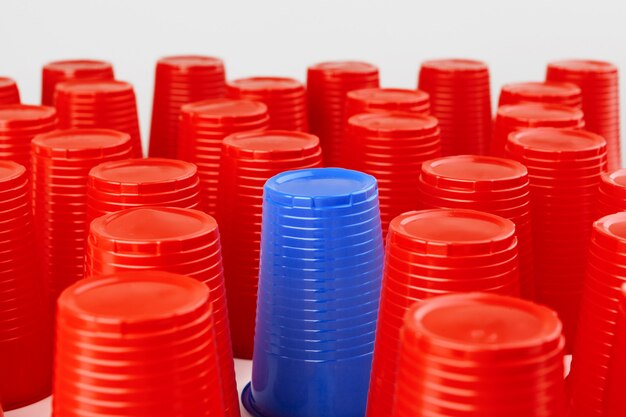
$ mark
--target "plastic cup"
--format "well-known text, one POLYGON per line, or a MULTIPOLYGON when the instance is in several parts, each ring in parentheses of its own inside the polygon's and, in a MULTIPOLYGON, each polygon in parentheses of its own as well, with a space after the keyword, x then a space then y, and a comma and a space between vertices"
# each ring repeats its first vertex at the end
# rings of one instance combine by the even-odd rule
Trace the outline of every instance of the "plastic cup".
POLYGON ((13 79, 6 77, 0 77, 0 105, 20 104, 20 95, 18 87, 16 83, 13 79))
POLYGON ((242 395, 243 404, 250 413, 256 416, 295 417, 332 416, 358 416, 364 414, 370 370, 383 260, 383 244, 379 218, 376 179, 360 172, 334 168, 322 168, 283 172, 267 181, 264 192, 261 260, 252 381, 242 395), (361 222, 347 227, 344 218, 360 212, 361 222), (304 238, 293 239, 290 230, 304 238))
POLYGON ((226 416, 218 369, 216 331, 208 288, 195 280, 181 275, 157 271, 121 273, 104 277, 85 279, 66 289, 59 299, 57 316, 53 416, 76 415, 87 413, 106 415, 121 413, 126 416, 169 416, 178 414, 204 416, 226 416))
POLYGON ((104 61, 90 60, 66 60, 51 62, 45 65, 42 70, 42 90, 41 101, 42 105, 50 106, 54 105, 54 94, 57 83, 73 80, 96 79, 110 80, 114 79, 114 73, 113 66, 109 63, 104 61))
POLYGON ((346 120, 355 115, 361 113, 402 112, 428 114, 430 110, 430 101, 429 96, 425 91, 394 88, 365 88, 367 89, 356 90, 348 92, 346 100, 346 120))
POLYGON ((582 91, 576 84, 564 82, 548 81, 538 81, 536 82, 524 82, 505 84, 501 89, 499 101, 499 106, 527 103, 541 103, 561 105, 579 109, 582 109, 582 91))

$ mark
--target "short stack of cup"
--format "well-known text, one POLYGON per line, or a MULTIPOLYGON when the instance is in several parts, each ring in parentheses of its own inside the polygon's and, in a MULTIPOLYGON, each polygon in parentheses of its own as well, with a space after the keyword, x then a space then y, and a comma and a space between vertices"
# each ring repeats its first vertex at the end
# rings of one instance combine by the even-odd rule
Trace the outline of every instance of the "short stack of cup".
POLYGON ((308 131, 306 92, 304 85, 296 79, 281 77, 251 77, 230 81, 227 86, 227 96, 234 99, 242 99, 262 102, 267 106, 270 118, 269 123, 269 128, 275 130, 308 131))
POLYGON ((196 166, 190 163, 177 160, 158 158, 148 158, 105 162, 95 167, 90 171, 87 184, 87 219, 88 225, 94 219, 103 215, 129 208, 144 206, 156 206, 175 207, 195 209, 199 208, 201 203, 200 184, 196 166))
POLYGON ((606 169, 606 141, 598 135, 581 130, 538 128, 519 131, 510 135, 506 148, 507 156, 525 165, 528 169, 531 195, 535 286, 536 300, 556 310, 563 322, 567 345, 570 352, 575 337, 579 313, 580 300, 585 274, 584 270, 588 243, 596 213, 597 196, 601 175, 606 169))
POLYGON ((541 81, 537 82, 524 82, 505 84, 501 89, 498 106, 507 105, 512 105, 526 103, 537 103, 554 104, 571 107, 578 109, 582 109, 582 94, 581 90, 576 84, 563 82, 549 81, 541 81))
POLYGON ((212 217, 198 210, 164 207, 141 207, 124 210, 97 218, 91 224, 85 260, 85 276, 104 276, 121 272, 142 270, 155 271, 164 271, 188 276, 205 283, 209 290, 209 296, 212 304, 218 351, 219 368, 224 392, 226 417, 239 417, 239 403, 236 388, 222 261, 219 233, 217 224, 212 217))
POLYGON ((387 237, 383 284, 367 410, 367 417, 383 416, 391 408, 393 395, 399 370, 400 329, 407 311, 415 302, 450 293, 480 291, 513 296, 519 296, 518 249, 514 223, 509 220, 491 214, 470 210, 435 209, 405 213, 395 218, 391 223, 387 237))
POLYGON ((536 103, 523 103, 515 105, 505 105, 498 108, 495 119, 491 150, 492 156, 505 156, 505 149, 509 135, 513 132, 521 129, 546 127, 555 128, 583 128, 585 125, 582 111, 575 108, 552 104, 536 103))
POLYGON ((58 113, 59 127, 63 129, 70 128, 87 128, 110 129, 126 133, 130 135, 133 148, 133 156, 138 158, 143 157, 135 93, 132 85, 126 82, 114 80, 75 80, 57 84, 54 99, 54 104, 58 113))
POLYGON ((503 416, 532 417, 567 416, 565 383, 563 377, 564 343, 561 324, 554 312, 544 307, 519 299, 491 294, 473 293, 441 296, 415 305, 406 315, 401 336, 400 370, 393 409, 390 415, 394 417, 428 416, 433 417, 498 417, 503 416))
POLYGON ((13 161, 22 165, 30 171, 30 164, 31 141, 35 136, 52 131, 57 128, 57 119, 55 109, 51 107, 15 104, 16 105, 6 105, 0 106, 0 160, 6 160, 13 161))
POLYGON ((349 91, 362 89, 379 87, 379 72, 377 67, 368 63, 352 61, 336 61, 320 63, 309 67, 307 73, 307 103, 309 127, 311 132, 320 138, 324 157, 324 166, 343 166, 344 159, 347 155, 343 154, 343 143, 346 119, 346 95, 349 91))
POLYGON ((269 123, 268 107, 262 103, 248 100, 211 99, 182 106, 181 113, 178 158, 197 164, 201 183, 202 197, 202 210, 213 216, 216 214, 220 164, 223 140, 227 136, 234 133, 267 130, 269 123))
POLYGON ((0 105, 16 104, 20 104, 20 95, 18 87, 16 83, 13 79, 6 77, 0 77, 0 105))
POLYGON ((207 56, 186 55, 165 57, 157 61, 156 70, 149 147, 149 153, 150 157, 176 158, 178 150, 179 128, 179 120, 181 107, 186 104, 207 99, 223 97, 225 93, 225 70, 222 60, 207 56))
POLYGON ((419 73, 418 88, 430 95, 431 112, 439 121, 442 133, 442 145, 443 155, 470 154, 484 154, 488 152, 492 128, 490 81, 489 69, 485 63, 479 61, 463 59, 444 59, 423 62, 419 73))
POLYGON ((626 169, 618 169, 618 170, 602 173, 597 202, 597 211, 596 218, 619 212, 626 211, 626 169))
POLYGON ((21 165, 8 161, 0 161, 0 376, 0 402, 7 411, 33 403, 49 395, 51 382, 51 344, 48 314, 45 305, 45 290, 33 263, 34 256, 32 250, 35 240, 28 171, 21 165))
POLYGON ((257 298, 260 252, 263 188, 268 179, 284 171, 290 170, 322 167, 322 160, 321 150, 318 138, 309 134, 291 131, 269 130, 264 132, 247 132, 230 135, 224 140, 220 170, 217 215, 222 237, 227 296, 230 306, 229 311, 234 353, 239 358, 252 358, 257 298))
POLYGON ((518 162, 502 158, 484 156, 460 155, 440 158, 425 162, 422 166, 418 190, 419 203, 422 208, 470 209, 483 211, 509 219, 515 223, 519 250, 520 284, 521 295, 528 299, 533 299, 534 291, 531 215, 530 191, 527 167, 518 162))
POLYGON ((42 78, 41 101, 42 105, 50 106, 54 106, 54 96, 57 84, 67 81, 76 80, 114 80, 114 70, 111 63, 103 61, 82 59, 84 60, 67 60, 50 62, 43 67, 42 72, 42 78))
POLYGON ((242 394, 243 405, 255 416, 292 417, 331 417, 362 416, 365 412, 383 263, 383 246, 375 178, 362 173, 334 168, 285 171, 266 182, 264 197, 259 292, 252 375, 252 381, 242 394))
POLYGON ((430 99, 428 94, 424 91, 395 88, 368 88, 348 92, 346 97, 346 119, 360 113, 401 112, 428 114, 430 111, 430 99))

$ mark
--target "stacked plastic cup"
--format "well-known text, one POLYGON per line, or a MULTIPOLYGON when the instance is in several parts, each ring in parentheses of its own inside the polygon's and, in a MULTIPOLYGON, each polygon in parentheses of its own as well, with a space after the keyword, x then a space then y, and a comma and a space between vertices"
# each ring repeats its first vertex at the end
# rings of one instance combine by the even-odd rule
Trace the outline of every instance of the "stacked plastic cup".
POLYGON ((270 417, 353 417, 364 416, 373 348, 383 261, 383 242, 379 216, 376 181, 372 176, 335 167, 284 172, 267 181, 264 194, 258 305, 252 375, 252 381, 242 394, 243 404, 252 415, 270 417))
POLYGON ((504 156, 508 138, 511 133, 521 129, 546 127, 553 128, 583 128, 585 125, 583 118, 583 111, 570 107, 552 104, 538 103, 523 103, 515 105, 505 105, 498 108, 494 124, 493 140, 491 146, 491 154, 494 156, 504 156))
POLYGON ((398 216, 391 222, 387 238, 383 284, 367 410, 367 417, 374 417, 388 414, 393 404, 393 395, 399 370, 400 329, 407 311, 415 302, 444 294, 461 292, 482 291, 514 296, 519 294, 518 248, 514 222, 494 215, 471 210, 436 209, 410 212, 398 216))
POLYGON ((621 168, 620 135, 619 86, 619 76, 617 66, 607 62, 586 60, 570 60, 550 63, 547 69, 547 80, 569 82, 578 85, 582 91, 582 107, 585 114, 586 129, 598 134, 607 140, 608 158, 608 165, 611 170, 621 168))
POLYGON ((248 100, 237 100, 222 98, 193 103, 183 106, 181 110, 180 135, 178 158, 195 163, 198 167, 202 192, 202 210, 213 216, 216 214, 220 164, 223 140, 228 135, 240 132, 254 132, 263 131, 268 128, 269 118, 267 106, 262 103, 248 100))
POLYGON ((441 129, 443 155, 465 154, 487 154, 491 136, 492 124, 490 84, 490 77, 487 65, 479 61, 460 59, 442 59, 423 62, 419 74, 418 88, 430 94, 431 112, 439 121, 441 129))
POLYGON ((430 416, 489 417, 512 416, 517 417, 551 417, 567 415, 564 377, 564 343, 561 324, 554 312, 545 307, 523 300, 491 294, 473 293, 442 296, 414 305, 405 318, 402 330, 400 368, 392 417, 430 416))
POLYGON ((95 166, 103 162, 129 158, 131 154, 130 135, 120 132, 101 129, 70 129, 56 131, 35 137, 32 142, 33 207, 35 219, 36 239, 36 258, 49 293, 50 308, 52 308, 58 296, 66 287, 83 278, 85 242, 87 231, 87 183, 89 171, 95 166))
POLYGON ((437 119, 427 114, 397 113, 364 113, 353 116, 349 119, 344 145, 345 165, 350 168, 367 173, 376 177, 378 182, 382 226, 385 235, 389 222, 400 213, 419 208, 417 189, 422 162, 441 156, 441 144, 440 131, 437 119))
POLYGON ((0 376, 0 402, 6 410, 20 407, 42 399, 50 393, 51 381, 51 342, 45 303, 45 292, 41 281, 34 268, 32 249, 35 242, 28 171, 22 165, 9 161, 0 161, 0 376))
POLYGON ((431 160, 423 163, 418 188, 418 197, 421 208, 473 209, 486 212, 506 218, 515 223, 519 252, 520 288, 523 298, 532 299, 534 295, 531 212, 528 172, 525 166, 518 162, 502 158, 485 156, 459 155, 431 160))
POLYGON ((430 111, 430 102, 429 95, 423 91, 395 88, 368 88, 348 92, 346 100, 346 119, 360 113, 401 112, 428 114, 430 111))
POLYGON ((523 82, 506 84, 502 86, 500 94, 498 106, 519 104, 526 103, 537 103, 554 104, 566 106, 578 109, 582 109, 582 93, 579 87, 575 84, 563 82, 549 81, 541 81, 537 82, 523 82))
POLYGON ((626 211, 626 169, 619 169, 614 171, 602 173, 597 202, 597 211, 596 218, 619 212, 626 211))
POLYGON ((224 391, 225 415, 229 417, 239 417, 239 403, 236 386, 229 326, 218 226, 212 217, 198 210, 162 207, 148 207, 127 209, 95 219, 91 224, 86 253, 85 268, 85 276, 104 276, 125 271, 153 271, 160 270, 188 276, 205 283, 209 290, 209 298, 212 304, 216 333, 219 372, 224 391))
POLYGON ((233 99, 242 99, 262 102, 267 106, 270 118, 269 129, 279 130, 308 131, 306 93, 304 85, 296 79, 280 77, 251 77, 234 80, 227 84, 227 96, 233 99))
POLYGON ((570 352, 576 331, 585 270, 588 244, 596 211, 597 192, 602 172, 606 171, 606 141, 598 135, 581 130, 567 129, 538 128, 516 132, 510 135, 506 149, 507 156, 527 166, 530 181, 535 287, 536 301, 555 309, 563 322, 568 349, 570 352))
POLYGON ((319 137, 322 145, 325 166, 342 166, 346 157, 343 153, 343 145, 346 117, 346 95, 349 91, 362 89, 379 87, 379 72, 377 67, 368 63, 351 61, 337 61, 320 63, 309 67, 307 73, 307 94, 309 127, 311 132, 319 137))
POLYGON ((69 81, 58 84, 55 91, 55 104, 58 114, 60 128, 87 128, 110 129, 124 132, 130 135, 133 148, 133 155, 138 158, 142 157, 142 151, 136 100, 133 86, 126 82, 114 80, 80 80, 76 81, 69 81))
POLYGON ((617 330, 613 347, 606 392, 606 397, 604 411, 604 416, 609 417, 621 417, 626 415, 626 396, 624 396, 624 376, 626 373, 626 284, 623 288, 619 296, 620 309, 617 324, 617 330))
MULTIPOLYGON (((604 417, 604 405, 612 355, 617 354, 616 345, 616 336, 620 318, 620 300, 622 296, 622 288, 626 283, 626 276, 623 272, 626 268, 626 213, 622 212, 605 216, 594 223, 587 264, 587 270, 581 308, 579 329, 576 341, 570 377, 572 406, 571 417, 604 417)), ((624 374, 621 374, 622 386, 624 374)))
POLYGON ((129 417, 186 417, 190 416, 225 417, 217 360, 216 328, 208 288, 195 280, 181 275, 157 271, 121 273, 105 277, 82 280, 65 290, 59 299, 57 312, 53 412, 54 417, 79 416, 104 416, 121 415, 129 417))
POLYGON ((105 162, 95 167, 90 171, 87 186, 87 217, 88 225, 95 218, 127 208, 146 206, 163 206, 198 209, 201 203, 200 184, 196 165, 178 160, 158 158, 147 158, 105 162))
POLYGON ((13 79, 6 77, 0 77, 0 105, 15 104, 20 104, 20 97, 19 90, 16 83, 13 79))
POLYGON ((225 69, 222 59, 205 56, 188 55, 190 56, 170 56, 158 60, 156 68, 151 127, 150 132, 149 153, 150 157, 176 158, 178 149, 180 111, 182 106, 186 104, 207 99, 222 97, 225 95, 225 69))
POLYGON ((32 139, 37 135, 49 132, 57 128, 56 110, 51 107, 14 104, 16 105, 0 105, 0 160, 8 160, 16 162, 30 170, 30 144, 32 139))
POLYGON ((112 64, 108 62, 95 60, 65 60, 47 63, 43 68, 42 73, 42 90, 41 101, 42 105, 50 106, 54 105, 54 96, 56 85, 62 82, 73 80, 86 80, 91 79, 110 80, 114 80, 114 70, 112 64))
POLYGON ((270 130, 265 132, 247 132, 230 135, 224 141, 219 182, 217 217, 221 229, 227 294, 234 353, 236 357, 252 359, 253 350, 258 284, 263 194, 263 186, 268 179, 286 170, 322 167, 322 156, 318 138, 309 134, 291 131, 270 130))

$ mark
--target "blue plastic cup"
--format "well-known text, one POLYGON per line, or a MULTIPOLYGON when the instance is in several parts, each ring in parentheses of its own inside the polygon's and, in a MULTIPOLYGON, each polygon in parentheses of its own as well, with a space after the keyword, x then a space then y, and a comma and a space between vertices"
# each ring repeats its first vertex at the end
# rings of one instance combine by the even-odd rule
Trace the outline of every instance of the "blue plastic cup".
POLYGON ((321 168, 284 172, 268 180, 264 189, 259 286, 252 380, 242 394, 243 404, 252 415, 260 417, 363 417, 365 413, 380 294, 384 254, 376 178, 360 172, 334 168, 321 168))

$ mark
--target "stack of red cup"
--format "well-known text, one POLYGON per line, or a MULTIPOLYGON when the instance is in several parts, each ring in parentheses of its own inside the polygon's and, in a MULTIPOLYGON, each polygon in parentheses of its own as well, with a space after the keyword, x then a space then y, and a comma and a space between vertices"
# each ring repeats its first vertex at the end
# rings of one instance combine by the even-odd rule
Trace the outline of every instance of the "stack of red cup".
POLYGON ((509 219, 515 223, 519 250, 520 288, 522 297, 532 299, 534 294, 532 243, 531 212, 528 172, 525 166, 515 161, 502 158, 484 156, 460 155, 436 159, 425 162, 422 166, 418 189, 419 202, 422 208, 470 209, 483 211, 509 219))
POLYGON ((284 171, 290 170, 322 167, 322 156, 318 138, 312 135, 300 132, 272 130, 263 132, 247 132, 230 135, 224 141, 219 181, 220 189, 218 195, 217 218, 221 227, 227 292, 229 303, 231 330, 235 357, 251 359, 253 351, 259 269, 263 190, 265 182, 270 178, 284 171))
POLYGON ((85 268, 85 276, 104 276, 121 272, 143 270, 153 271, 160 270, 188 276, 205 283, 209 289, 209 298, 212 304, 217 339, 219 370, 224 391, 225 405, 225 416, 230 417, 239 417, 239 403, 236 387, 225 289, 219 235, 217 224, 211 216, 196 210, 179 208, 153 207, 127 209, 95 219, 91 224, 86 253, 85 268))
POLYGON ((307 73, 307 89, 308 117, 310 132, 320 137, 323 153, 325 166, 343 166, 347 155, 343 154, 343 146, 346 118, 345 110, 346 104, 346 95, 349 91, 367 88, 375 88, 379 86, 379 72, 376 66, 364 62, 346 61, 320 63, 309 67, 307 73))
POLYGON ((207 99, 223 97, 225 93, 225 71, 223 61, 217 58, 205 56, 173 56, 160 59, 157 63, 156 68, 151 127, 150 132, 149 153, 150 157, 176 158, 178 149, 179 127, 179 120, 181 107, 186 104, 207 99))
POLYGON ((50 394, 51 374, 51 343, 45 301, 45 292, 41 281, 34 268, 32 248, 35 242, 28 171, 22 165, 9 161, 0 161, 0 376, 0 403, 8 410, 26 405, 41 399, 50 394))
POLYGON ((566 106, 578 109, 582 109, 582 93, 580 88, 575 84, 563 82, 542 81, 540 82, 523 82, 507 84, 503 85, 500 94, 498 106, 519 104, 526 103, 537 103, 554 104, 566 106))
POLYGON ((37 135, 49 132, 57 128, 56 110, 51 107, 14 104, 16 105, 4 105, 0 106, 0 160, 8 160, 16 162, 30 169, 30 158, 31 140, 37 135))
POLYGON ((618 170, 602 173, 597 202, 597 211, 596 218, 623 211, 626 211, 626 169, 618 169, 618 170))
MULTIPOLYGON (((623 272, 626 268, 626 213, 622 212, 605 216, 594 223, 587 264, 587 270, 581 308, 579 331, 574 348, 572 367, 570 375, 572 406, 571 417, 603 417, 607 385, 612 355, 619 353, 615 349, 618 324, 620 320, 619 313, 622 288, 626 283, 626 276, 623 272)), ((624 375, 622 373, 622 388, 624 375)))
POLYGON ((487 65, 479 61, 459 59, 429 60, 422 64, 419 74, 418 88, 430 94, 431 112, 440 121, 443 155, 470 154, 486 154, 490 142, 492 127, 490 84, 490 77, 487 65))
POLYGON ((60 128, 88 128, 111 129, 126 133, 130 135, 133 148, 133 155, 138 158, 142 157, 142 150, 135 94, 132 85, 123 81, 109 80, 81 80, 77 81, 69 81, 58 84, 55 91, 55 104, 58 114, 60 128))
POLYGON ((346 100, 346 119, 360 113, 403 112, 429 114, 430 110, 430 99, 428 94, 423 91, 394 88, 368 88, 348 92, 346 100))
POLYGON ((620 309, 617 324, 617 330, 613 347, 607 383, 606 396, 604 411, 604 417, 623 417, 626 413, 626 396, 624 396, 624 375, 626 375, 626 285, 624 285, 619 296, 620 309))
POLYGON ((344 147, 345 147, 346 167, 373 175, 378 182, 381 218, 384 235, 392 219, 401 213, 419 208, 417 189, 422 162, 441 156, 441 147, 440 132, 437 119, 427 114, 397 113, 362 113, 349 118, 344 147))
POLYGON ((503 417, 562 417, 567 415, 564 375, 562 326, 554 312, 544 307, 519 299, 491 294, 474 293, 443 296, 418 304, 411 308, 404 321, 401 338, 400 368, 392 417, 428 416, 433 417, 503 417))
POLYGON ((269 123, 269 128, 275 130, 308 131, 308 125, 306 105, 306 93, 304 85, 296 79, 280 77, 252 77, 234 80, 227 84, 227 97, 234 99, 242 99, 262 102, 267 106, 270 118, 269 123))
POLYGON ((228 135, 239 132, 262 131, 268 128, 269 118, 267 106, 259 102, 244 100, 236 100, 223 98, 207 100, 182 106, 181 113, 179 148, 178 155, 180 159, 195 163, 198 167, 202 192, 202 210, 213 216, 216 214, 220 164, 223 139, 228 135))
POLYGON ((578 85, 582 91, 582 107, 585 114, 586 129, 603 137, 607 140, 608 158, 608 166, 610 170, 621 168, 620 133, 619 88, 618 68, 609 62, 582 60, 570 60, 550 63, 547 69, 547 80, 569 82, 578 85))
POLYGON ((596 211, 597 192, 602 172, 606 171, 606 141, 598 135, 581 130, 567 129, 538 128, 519 131, 510 135, 506 148, 507 156, 526 165, 529 174, 531 195, 534 268, 536 301, 555 309, 563 322, 568 349, 570 352, 576 332, 584 277, 588 243, 596 211))
POLYGON ((395 218, 391 223, 387 237, 385 264, 382 290, 367 411, 367 417, 377 417, 388 414, 391 407, 399 366, 400 330, 407 311, 415 302, 444 294, 461 292, 482 291, 514 296, 519 295, 518 251, 514 225, 511 221, 491 214, 470 210, 437 209, 405 213, 395 218))
POLYGON ((56 85, 62 82, 73 80, 87 80, 91 79, 98 80, 114 80, 114 70, 112 64, 108 62, 95 60, 65 60, 61 61, 50 62, 43 67, 42 74, 42 86, 41 101, 42 105, 50 106, 54 105, 54 94, 56 89, 56 85))
POLYGON ((18 88, 16 83, 13 79, 5 77, 0 77, 0 105, 15 104, 20 104, 20 96, 18 88))
POLYGON ((129 272, 96 279, 82 280, 66 290, 59 299, 56 336, 53 417, 81 416, 170 417, 175 416, 226 417, 217 363, 217 347, 212 308, 208 289, 193 279, 180 275, 156 271, 152 272, 129 272))
POLYGON ((148 158, 106 162, 95 167, 90 171, 87 186, 87 219, 88 225, 94 219, 103 215, 129 208, 144 206, 163 206, 198 209, 201 203, 200 184, 196 166, 190 163, 177 160, 157 158, 148 158))
POLYGON ((49 293, 50 307, 53 307, 58 296, 66 287, 83 278, 84 264, 85 239, 87 231, 87 180, 89 172, 96 165, 111 160, 126 159, 131 156, 130 135, 120 132, 102 129, 70 129, 56 131, 35 137, 32 142, 32 164, 34 213, 37 242, 36 258, 49 293))
POLYGON ((538 103, 524 103, 515 105, 505 105, 498 108, 494 124, 494 129, 491 147, 491 154, 494 156, 505 156, 505 149, 509 135, 515 131, 528 128, 539 128, 543 127, 556 128, 583 128, 585 124, 581 110, 570 107, 552 104, 538 103))

